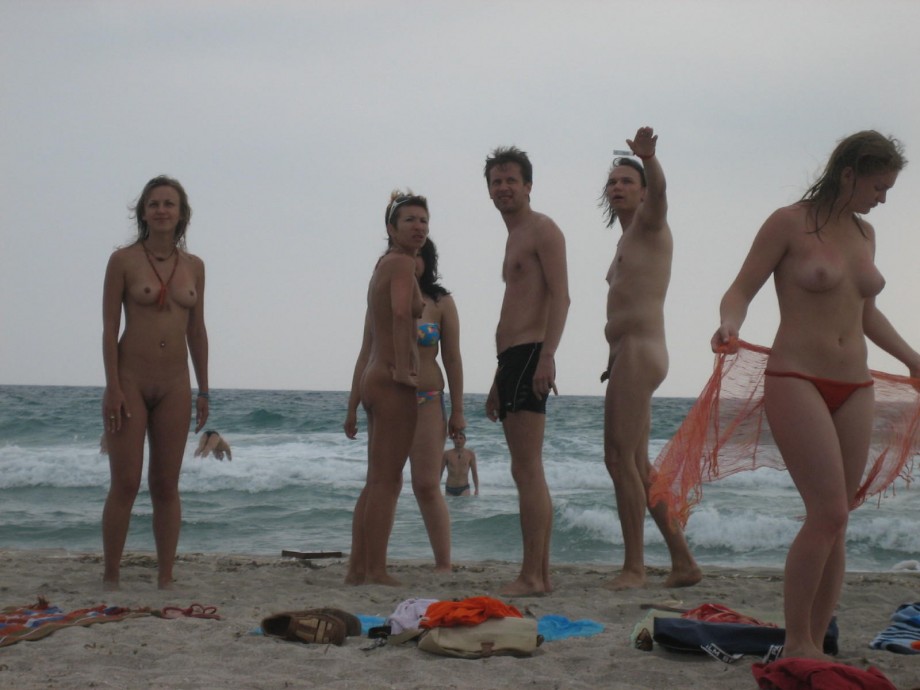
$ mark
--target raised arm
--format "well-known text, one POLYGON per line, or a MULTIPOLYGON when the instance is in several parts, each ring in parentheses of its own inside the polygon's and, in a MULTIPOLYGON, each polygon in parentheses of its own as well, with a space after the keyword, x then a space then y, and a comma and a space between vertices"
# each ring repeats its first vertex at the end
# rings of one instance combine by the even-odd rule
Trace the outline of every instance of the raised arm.
POLYGON ((209 352, 207 331, 205 326, 204 311, 205 287, 205 267, 203 262, 197 257, 190 255, 195 276, 198 298, 195 304, 190 310, 186 336, 199 393, 196 399, 196 425, 195 432, 198 433, 205 425, 209 416, 209 404, 208 357, 209 352))
POLYGON ((451 412, 448 424, 448 433, 451 438, 455 437, 456 433, 466 428, 463 399, 464 385, 462 360, 460 350, 460 328, 458 312, 453 296, 447 295, 438 300, 441 311, 441 346, 440 353, 446 375, 451 404, 451 412))
POLYGON ((646 179, 646 193, 643 201, 637 212, 637 219, 641 227, 648 230, 660 230, 665 226, 667 213, 666 182, 663 170, 657 155, 657 137, 651 127, 642 127, 637 132, 634 140, 626 140, 634 154, 642 160, 646 179))
POLYGON ((720 304, 720 325, 711 340, 712 350, 716 351, 732 339, 737 337, 747 314, 750 303, 782 259, 787 249, 791 220, 789 207, 774 212, 761 227, 737 276, 723 297, 720 304))

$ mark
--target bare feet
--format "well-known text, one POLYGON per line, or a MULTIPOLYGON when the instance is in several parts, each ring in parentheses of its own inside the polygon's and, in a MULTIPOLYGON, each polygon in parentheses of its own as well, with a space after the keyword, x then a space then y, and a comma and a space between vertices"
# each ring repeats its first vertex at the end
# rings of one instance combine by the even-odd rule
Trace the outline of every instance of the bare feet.
POLYGON ((173 581, 172 577, 167 579, 158 581, 158 589, 163 590, 173 590, 173 581))
POLYGON ((531 582, 520 577, 500 590, 500 594, 507 596, 542 596, 548 592, 542 582, 539 583, 531 582))
POLYGON ((828 662, 836 662, 832 656, 825 654, 820 650, 813 646, 809 645, 802 647, 795 648, 785 647, 784 648, 780 658, 804 658, 828 662))
POLYGON ((118 579, 113 580, 107 579, 103 579, 103 585, 104 591, 120 591, 120 583, 118 579))
POLYGON ((365 580, 365 575, 349 569, 343 582, 347 585, 356 586, 363 584, 365 580))
POLYGON ((647 581, 644 573, 639 574, 634 572, 622 571, 618 576, 607 582, 602 585, 605 589, 613 591, 620 591, 628 589, 636 589, 646 587, 647 581))
POLYGON ((692 567, 676 569, 678 568, 673 569, 663 585, 667 588, 687 587, 695 585, 702 580, 703 574, 700 568, 694 564, 692 567))
POLYGON ((453 573, 451 565, 445 566, 435 566, 434 571, 437 574, 445 575, 453 573))

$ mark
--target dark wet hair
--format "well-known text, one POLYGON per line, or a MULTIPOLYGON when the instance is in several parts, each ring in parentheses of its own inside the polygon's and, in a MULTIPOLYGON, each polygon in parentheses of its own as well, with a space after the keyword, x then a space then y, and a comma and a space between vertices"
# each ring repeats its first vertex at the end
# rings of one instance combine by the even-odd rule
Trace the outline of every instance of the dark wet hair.
MULTIPOLYGON (((414 194, 409 188, 405 193, 397 189, 391 192, 390 199, 385 211, 385 225, 388 226, 392 224, 394 227, 399 218, 402 208, 406 206, 419 206, 423 208, 430 214, 426 197, 414 194)), ((388 242, 388 247, 393 245, 392 238, 387 232, 388 242)))
POLYGON ((179 195, 180 203, 180 217, 174 234, 174 243, 181 248, 185 249, 185 234, 191 218, 192 213, 187 194, 179 181, 165 175, 160 175, 150 180, 144 187, 134 206, 130 208, 132 215, 136 220, 138 231, 137 241, 141 242, 147 238, 149 234, 148 224, 144 218, 144 209, 151 193, 156 188, 164 186, 174 188, 179 195))
POLYGON ((813 207, 815 227, 813 232, 818 233, 830 220, 832 210, 841 197, 841 176, 846 168, 852 168, 857 178, 880 173, 900 172, 907 163, 902 143, 893 137, 883 135, 874 130, 865 130, 851 135, 839 141, 829 159, 823 172, 818 179, 805 193, 800 201, 811 202, 813 207), (826 212, 826 217, 821 222, 820 215, 826 212))
POLYGON ((486 160, 484 172, 487 183, 490 182, 490 172, 494 167, 514 163, 519 164, 521 171, 524 184, 531 184, 533 180, 533 169, 532 164, 529 159, 527 153, 514 146, 508 147, 498 147, 494 149, 486 160))
MULTIPOLYGON (((610 167, 610 173, 617 167, 622 166, 626 166, 636 170, 639 174, 642 188, 647 187, 647 182, 644 167, 637 161, 631 158, 625 157, 620 157, 614 159, 610 167)), ((610 206, 609 199, 606 192, 607 186, 605 181, 605 185, 598 200, 598 206, 603 209, 607 227, 612 227, 616 221, 617 217, 616 211, 610 206)))
POLYGON ((432 299, 436 302, 443 296, 451 293, 439 283, 440 277, 438 270, 438 255, 435 243, 429 237, 420 250, 418 255, 423 261, 424 266, 422 274, 418 279, 419 285, 421 292, 432 299))

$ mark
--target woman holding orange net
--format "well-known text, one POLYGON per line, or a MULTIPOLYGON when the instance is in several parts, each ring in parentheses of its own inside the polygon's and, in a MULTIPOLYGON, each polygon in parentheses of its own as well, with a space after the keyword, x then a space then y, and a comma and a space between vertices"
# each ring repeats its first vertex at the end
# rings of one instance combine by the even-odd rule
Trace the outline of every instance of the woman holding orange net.
POLYGON ((822 175, 797 203, 775 211, 761 227, 739 273, 720 303, 721 324, 712 339, 713 351, 733 349, 751 301, 772 274, 780 309, 780 322, 764 374, 764 406, 773 436, 805 505, 805 520, 787 555, 784 588, 786 631, 784 656, 823 658, 822 643, 840 594, 845 570, 845 539, 848 514, 867 463, 873 421, 873 380, 867 364, 866 338, 905 364, 912 377, 920 377, 920 355, 903 340, 874 302, 886 282, 875 265, 875 229, 861 217, 885 199, 906 162, 900 142, 869 130, 844 138, 833 152, 822 175))
POLYGON ((784 583, 785 636, 785 657, 823 658, 822 642, 839 597, 845 571, 845 536, 849 512, 866 465, 873 425, 874 383, 867 364, 867 338, 906 365, 912 377, 920 377, 920 355, 903 340, 874 302, 886 282, 874 264, 875 230, 861 217, 885 199, 906 162, 900 141, 866 130, 841 140, 820 177, 799 202, 775 211, 760 229, 738 275, 720 302, 721 324, 711 340, 714 352, 734 348, 751 300, 772 274, 780 309, 780 323, 764 372, 764 407, 773 437, 805 506, 805 519, 787 555, 784 583))

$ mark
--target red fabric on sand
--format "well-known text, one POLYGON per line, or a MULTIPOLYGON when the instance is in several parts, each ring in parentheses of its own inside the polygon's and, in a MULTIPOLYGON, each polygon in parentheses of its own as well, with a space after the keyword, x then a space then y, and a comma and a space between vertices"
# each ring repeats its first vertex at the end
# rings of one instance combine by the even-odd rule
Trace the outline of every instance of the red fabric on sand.
POLYGON ((873 667, 864 670, 842 664, 802 658, 778 659, 768 664, 758 662, 752 665, 752 673, 761 690, 898 690, 887 677, 877 669, 873 667))

